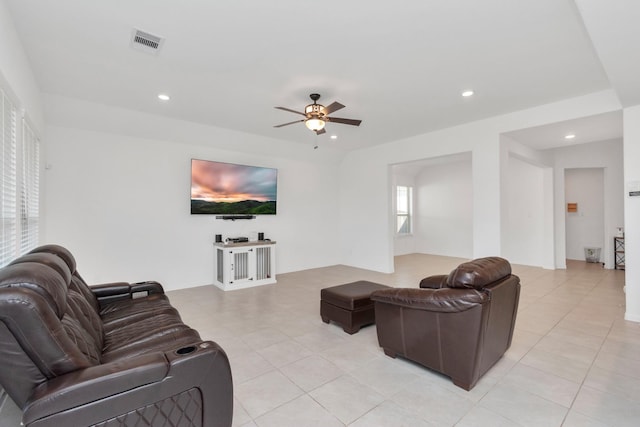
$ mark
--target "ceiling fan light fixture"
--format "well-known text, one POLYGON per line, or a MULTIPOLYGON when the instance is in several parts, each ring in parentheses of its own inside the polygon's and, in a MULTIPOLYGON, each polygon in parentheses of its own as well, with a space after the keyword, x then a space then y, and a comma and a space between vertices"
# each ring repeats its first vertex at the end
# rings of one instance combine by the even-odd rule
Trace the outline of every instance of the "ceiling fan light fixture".
POLYGON ((311 130, 313 131, 317 131, 322 130, 325 126, 325 121, 318 118, 310 118, 305 121, 305 123, 306 127, 311 130))
POLYGON ((319 104, 310 104, 305 107, 305 114, 308 115, 322 116, 326 115, 326 110, 324 106, 319 104))
POLYGON ((313 103, 305 106, 303 113, 289 108, 276 106, 275 108, 304 116, 304 118, 295 121, 274 126, 274 127, 279 128, 297 123, 304 122, 306 127, 318 135, 326 133, 324 129, 327 121, 354 126, 360 126, 361 120, 343 118, 329 117, 329 115, 345 107, 344 105, 338 102, 333 102, 327 107, 316 102, 320 99, 320 95, 316 93, 311 93, 310 97, 313 103))

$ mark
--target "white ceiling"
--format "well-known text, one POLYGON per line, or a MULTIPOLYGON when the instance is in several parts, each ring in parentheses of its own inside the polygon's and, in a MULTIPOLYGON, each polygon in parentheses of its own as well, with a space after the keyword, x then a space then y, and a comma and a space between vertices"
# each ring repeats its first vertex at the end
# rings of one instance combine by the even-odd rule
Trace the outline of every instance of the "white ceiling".
MULTIPOLYGON (((42 91, 49 93, 303 143, 313 143, 317 137, 300 124, 277 129, 272 126, 298 119, 297 115, 272 108, 279 105, 301 111, 313 91, 321 94, 325 105, 337 100, 347 106, 334 116, 364 120, 360 128, 329 123, 324 138, 336 133, 335 146, 350 149, 383 143, 483 118, 611 88, 574 0, 474 0, 373 2, 369 0, 279 1, 244 0, 224 1, 202 0, 1 0, 7 3, 42 91), (129 47, 133 27, 166 38, 159 56, 146 54, 129 47), (162 92, 172 96, 170 103, 159 102, 155 96, 162 92), (469 88, 477 93, 471 98, 461 98, 460 93, 469 88)), ((576 1, 590 5, 593 0, 576 1)))
POLYGON ((623 118, 622 111, 614 112, 581 118, 562 122, 505 133, 505 135, 523 144, 536 149, 542 150, 579 144, 620 139, 623 135, 623 118), (568 140, 563 137, 570 134, 575 135, 575 138, 568 140))
POLYGON ((606 70, 609 79, 614 87, 623 106, 627 107, 640 104, 640 56, 638 52, 638 43, 640 39, 640 0, 575 0, 584 23, 588 26, 590 37, 606 70))

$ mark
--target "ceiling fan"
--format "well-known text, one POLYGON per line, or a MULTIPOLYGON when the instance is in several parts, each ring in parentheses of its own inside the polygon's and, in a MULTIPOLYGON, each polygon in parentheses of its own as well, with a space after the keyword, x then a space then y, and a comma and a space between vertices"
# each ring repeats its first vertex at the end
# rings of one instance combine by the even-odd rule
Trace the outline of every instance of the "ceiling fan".
POLYGON ((278 109, 291 112, 305 116, 305 119, 301 119, 295 121, 274 126, 277 128, 297 123, 304 122, 307 128, 313 131, 318 135, 324 134, 326 131, 324 129, 326 122, 338 123, 356 126, 360 126, 361 120, 340 118, 334 117, 329 117, 330 114, 345 107, 345 106, 337 102, 332 103, 326 107, 316 102, 320 99, 320 95, 314 93, 309 96, 313 100, 313 104, 310 104, 305 107, 304 112, 300 112, 284 107, 274 107, 278 109))

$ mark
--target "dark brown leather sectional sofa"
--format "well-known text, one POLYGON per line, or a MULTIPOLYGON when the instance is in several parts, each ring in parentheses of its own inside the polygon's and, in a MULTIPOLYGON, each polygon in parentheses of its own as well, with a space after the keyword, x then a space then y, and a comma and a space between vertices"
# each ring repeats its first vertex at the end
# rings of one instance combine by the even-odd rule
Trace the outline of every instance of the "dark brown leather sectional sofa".
POLYGON ((401 356, 449 376, 456 385, 466 390, 472 389, 481 376, 498 361, 510 346, 515 325, 520 289, 520 279, 511 273, 511 266, 507 260, 497 257, 488 257, 461 264, 448 275, 429 276, 421 281, 420 288, 398 288, 373 292, 370 299, 374 301, 378 340, 385 353, 391 357, 401 356))
POLYGON ((160 284, 154 282, 134 283, 116 283, 89 287, 77 272, 74 258, 68 250, 58 245, 46 245, 33 250, 0 270, 0 383, 23 412, 23 425, 28 426, 117 426, 228 427, 232 424, 233 392, 230 365, 225 352, 213 341, 202 341, 198 333, 184 324, 175 308, 171 306, 160 284))

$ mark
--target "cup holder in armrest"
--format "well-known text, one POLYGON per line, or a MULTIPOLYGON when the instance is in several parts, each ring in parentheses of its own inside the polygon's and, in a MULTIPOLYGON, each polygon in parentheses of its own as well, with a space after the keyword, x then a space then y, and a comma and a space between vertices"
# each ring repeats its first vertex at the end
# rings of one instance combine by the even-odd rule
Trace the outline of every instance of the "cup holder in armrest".
POLYGON ((176 349, 176 354, 181 355, 186 355, 194 352, 198 348, 194 345, 191 346, 183 347, 177 350, 176 349))

